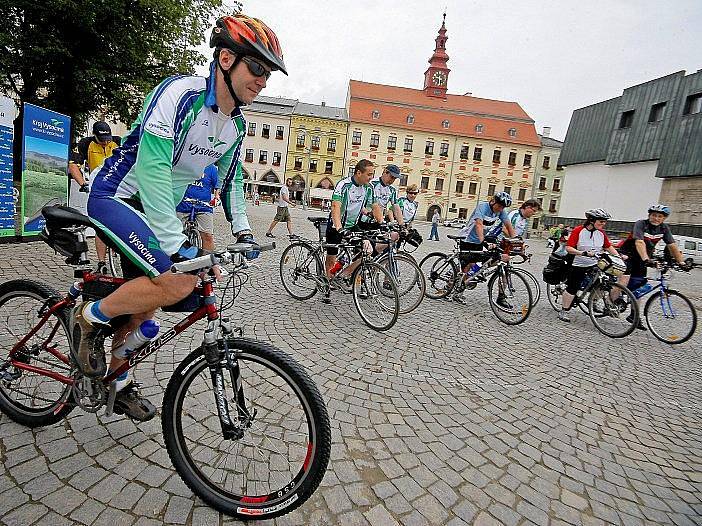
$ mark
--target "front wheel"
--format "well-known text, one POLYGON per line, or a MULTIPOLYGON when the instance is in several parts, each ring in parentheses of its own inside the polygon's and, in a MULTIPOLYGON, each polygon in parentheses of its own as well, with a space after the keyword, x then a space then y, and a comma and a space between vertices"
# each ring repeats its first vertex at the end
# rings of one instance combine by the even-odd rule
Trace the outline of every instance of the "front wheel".
POLYGON ((644 315, 648 328, 655 337, 664 343, 673 344, 680 344, 689 340, 695 332, 697 324, 697 315, 694 307, 689 299, 679 292, 672 290, 661 290, 650 297, 644 306, 644 315))
POLYGON ((374 262, 364 260, 354 271, 351 277, 352 281, 352 293, 355 306, 364 323, 376 331, 384 331, 390 329, 396 322, 399 315, 400 307, 399 296, 396 284, 390 273, 382 266, 374 262))
MULTIPOLYGON (((0 410, 17 423, 30 427, 46 426, 58 422, 68 415, 75 405, 70 386, 46 376, 12 366, 10 362, 10 352, 16 344, 32 331, 40 321, 46 309, 60 299, 60 293, 42 283, 28 280, 15 280, 0 284, 0 410)), ((69 355, 70 336, 67 309, 61 309, 54 313, 13 356, 15 360, 66 376, 70 376, 69 355)))
POLYGON ((282 252, 279 269, 281 279, 284 289, 294 298, 300 300, 306 300, 316 295, 317 289, 315 278, 324 274, 324 266, 315 248, 311 244, 300 242, 293 242, 282 252))
POLYGON ((532 307, 536 305, 540 299, 541 291, 540 284, 537 278, 532 274, 528 271, 522 268, 514 268, 513 266, 512 271, 523 276, 529 285, 531 291, 532 307))
POLYGON ((546 287, 546 292, 549 303, 554 310, 558 312, 562 309, 562 297, 563 293, 566 289, 565 281, 557 284, 552 284, 548 283, 546 287))
POLYGON ((630 290, 617 283, 600 283, 591 289, 588 299, 588 310, 590 318, 597 329, 603 334, 612 338, 621 338, 629 335, 634 331, 639 321, 639 311, 636 298, 630 290))
POLYGON ((210 370, 201 348, 195 350, 182 361, 169 381, 164 397, 162 423, 166 448, 176 470, 191 490, 215 509, 241 519, 268 519, 288 513, 304 503, 316 490, 326 471, 331 448, 331 435, 329 419, 324 402, 316 386, 302 366, 285 353, 266 343, 245 339, 228 339, 227 345, 231 352, 233 367, 227 368, 223 340, 219 340, 223 385, 232 420, 240 422, 242 438, 224 439, 214 395, 210 370))
POLYGON ((460 270, 453 258, 439 252, 429 254, 422 259, 419 265, 426 281, 426 296, 432 299, 438 299, 443 298, 451 292, 455 285, 457 278, 460 274, 460 270))
MULTIPOLYGON (((376 262, 388 270, 395 281, 400 301, 400 314, 408 314, 417 308, 421 303, 424 297, 426 288, 426 282, 423 274, 415 260, 407 254, 403 253, 394 253, 392 258, 386 253, 377 259, 376 262)), ((381 290, 384 294, 391 295, 391 289, 387 283, 380 284, 381 290)))
POLYGON ((202 240, 201 235, 197 227, 197 223, 194 221, 187 221, 185 229, 185 233, 191 245, 200 249, 202 249, 202 240))
POLYGON ((507 325, 515 325, 523 323, 528 317, 532 309, 532 297, 529 285, 523 276, 508 269, 498 270, 492 276, 488 282, 488 297, 491 309, 498 319, 507 325))

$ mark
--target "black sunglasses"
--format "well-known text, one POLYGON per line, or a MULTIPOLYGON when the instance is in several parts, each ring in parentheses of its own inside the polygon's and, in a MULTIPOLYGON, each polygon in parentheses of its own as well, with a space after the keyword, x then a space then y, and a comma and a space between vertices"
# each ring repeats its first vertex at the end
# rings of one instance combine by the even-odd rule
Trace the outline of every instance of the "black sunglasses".
POLYGON ((407 192, 408 194, 412 195, 416 195, 420 192, 413 191, 411 192, 407 192))
POLYGON ((272 72, 266 69, 263 65, 256 61, 252 59, 244 56, 241 60, 246 64, 251 74, 257 77, 264 77, 267 81, 270 77, 272 72))

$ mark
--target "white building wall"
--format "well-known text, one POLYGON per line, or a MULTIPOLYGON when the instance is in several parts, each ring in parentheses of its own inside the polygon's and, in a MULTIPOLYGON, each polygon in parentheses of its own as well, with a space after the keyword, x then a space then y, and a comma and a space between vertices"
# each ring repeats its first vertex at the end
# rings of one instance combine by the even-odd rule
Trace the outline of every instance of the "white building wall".
POLYGON ((616 165, 606 165, 602 162, 571 165, 567 167, 568 178, 562 196, 558 215, 562 217, 584 217, 584 211, 593 208, 603 208, 612 214, 613 220, 634 221, 645 217, 647 208, 650 204, 658 202, 664 180, 655 177, 658 161, 645 162, 616 165))

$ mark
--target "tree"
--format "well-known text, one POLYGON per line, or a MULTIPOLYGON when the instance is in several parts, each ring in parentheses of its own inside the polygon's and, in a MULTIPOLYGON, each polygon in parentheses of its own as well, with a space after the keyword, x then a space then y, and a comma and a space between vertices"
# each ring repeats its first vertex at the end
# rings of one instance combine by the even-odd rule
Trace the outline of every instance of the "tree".
MULTIPOLYGON (((145 94, 164 78, 177 73, 188 74, 207 59, 194 48, 200 44, 217 16, 233 12, 231 7, 224 7, 220 0, 29 0, 0 0, 0 91, 13 95, 21 102, 34 103, 73 117, 74 130, 83 128, 90 113, 98 110, 130 124, 138 113, 145 94)), ((240 9, 236 2, 234 9, 240 9)))

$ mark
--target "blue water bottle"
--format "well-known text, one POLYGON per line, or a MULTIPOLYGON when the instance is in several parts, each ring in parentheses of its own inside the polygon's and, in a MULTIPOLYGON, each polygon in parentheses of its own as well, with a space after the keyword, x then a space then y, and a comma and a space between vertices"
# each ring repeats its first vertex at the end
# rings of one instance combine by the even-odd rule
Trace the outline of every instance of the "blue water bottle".
POLYGON ((154 339, 157 335, 160 329, 159 323, 154 320, 146 320, 135 330, 128 334, 123 344, 117 349, 113 353, 114 356, 120 359, 127 359, 133 351, 145 343, 154 339))
POLYGON ((646 294, 653 289, 653 285, 651 283, 647 282, 645 284, 639 287, 632 292, 637 299, 640 298, 646 294))

